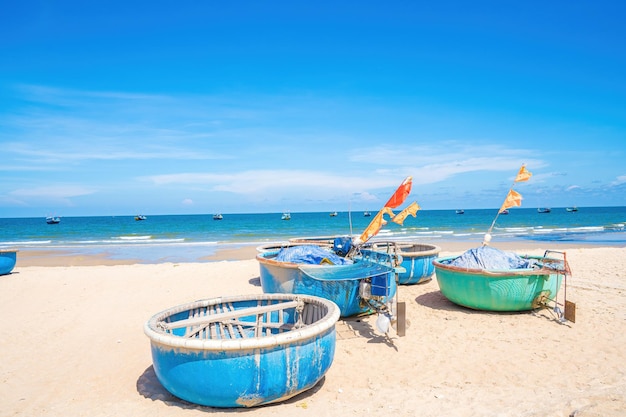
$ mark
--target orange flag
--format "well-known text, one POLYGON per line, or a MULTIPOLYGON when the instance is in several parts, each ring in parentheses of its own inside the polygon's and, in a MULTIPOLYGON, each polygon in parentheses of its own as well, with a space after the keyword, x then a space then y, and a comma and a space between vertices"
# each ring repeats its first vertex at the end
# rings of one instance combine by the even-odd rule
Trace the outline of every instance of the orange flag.
POLYGON ((514 181, 515 182, 522 182, 526 181, 530 178, 532 174, 528 171, 526 169, 525 165, 522 165, 514 181))
POLYGON ((388 214, 390 216, 394 216, 393 211, 389 207, 385 207, 380 210, 365 230, 360 237, 360 242, 365 242, 377 234, 380 230, 387 222, 384 218, 384 214, 388 214))
POLYGON ((412 203, 412 204, 407 207, 398 214, 392 218, 392 221, 400 225, 403 225, 403 222, 409 214, 413 216, 414 217, 416 217, 417 211, 421 209, 420 208, 419 205, 415 202, 412 203))
POLYGON ((402 183, 400 186, 388 201, 384 207, 395 208, 402 204, 406 199, 410 193, 412 185, 412 177, 408 176, 402 183))
POLYGON ((521 206, 521 204, 522 196, 514 190, 510 190, 506 198, 499 211, 499 213, 500 213, 505 210, 512 207, 521 206))

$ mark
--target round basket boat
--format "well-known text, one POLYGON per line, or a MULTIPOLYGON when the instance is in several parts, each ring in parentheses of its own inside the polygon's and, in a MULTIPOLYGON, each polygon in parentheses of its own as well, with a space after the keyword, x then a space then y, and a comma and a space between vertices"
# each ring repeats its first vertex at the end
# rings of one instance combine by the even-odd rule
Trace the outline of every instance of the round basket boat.
POLYGON ((172 394, 191 403, 214 407, 251 407, 285 400, 311 388, 324 376, 333 361, 336 341, 335 324, 339 317, 339 308, 331 301, 313 296, 289 294, 262 294, 245 296, 212 298, 174 307, 154 315, 144 326, 144 332, 150 338, 154 370, 161 384, 172 394))
POLYGON ((391 251, 394 247, 398 249, 402 259, 401 267, 405 270, 400 270, 398 277, 398 284, 405 285, 410 285, 428 282, 432 279, 434 272, 434 268, 433 261, 438 257, 441 250, 439 246, 428 244, 404 242, 374 242, 370 245, 374 250, 387 252, 391 251))
MULTIPOLYGON (((563 276, 562 266, 549 268, 545 266, 530 268, 499 270, 489 270, 458 267, 447 264, 455 257, 443 257, 433 261, 436 271, 435 275, 441 291, 444 296, 455 304, 478 310, 497 311, 519 311, 530 310, 542 307, 550 300, 556 296, 560 288, 563 276)), ((526 258, 543 262, 543 265, 560 265, 558 260, 542 257, 530 256, 526 258)))
POLYGON ((10 274, 14 268, 16 264, 17 254, 17 250, 0 250, 0 275, 10 274))

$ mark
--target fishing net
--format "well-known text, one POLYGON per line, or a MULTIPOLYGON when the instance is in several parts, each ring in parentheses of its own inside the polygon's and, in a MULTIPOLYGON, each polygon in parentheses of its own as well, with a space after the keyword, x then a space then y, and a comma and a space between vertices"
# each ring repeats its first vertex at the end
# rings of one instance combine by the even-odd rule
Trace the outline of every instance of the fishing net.
POLYGON ((481 247, 470 249, 458 257, 451 260, 448 264, 454 266, 471 269, 500 270, 518 269, 531 268, 535 262, 534 260, 523 258, 512 252, 507 252, 487 246, 481 246, 481 247))
POLYGON ((298 264, 316 264, 318 265, 323 263, 337 265, 349 264, 353 263, 352 260, 341 257, 334 253, 319 246, 313 245, 299 245, 295 246, 282 248, 276 256, 276 261, 285 262, 290 262, 298 264))

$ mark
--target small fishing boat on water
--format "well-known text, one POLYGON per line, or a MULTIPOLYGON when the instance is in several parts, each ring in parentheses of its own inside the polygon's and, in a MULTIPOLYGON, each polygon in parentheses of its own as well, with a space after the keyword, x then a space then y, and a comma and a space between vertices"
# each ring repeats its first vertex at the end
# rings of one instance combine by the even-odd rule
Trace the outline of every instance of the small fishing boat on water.
POLYGON ((60 217, 53 216, 50 216, 46 217, 46 223, 49 224, 59 224, 61 220, 60 217))
POLYGON ((539 208, 537 209, 538 213, 543 214, 550 213, 551 211, 551 209, 549 208, 539 208))
POLYGON ((223 215, 218 213, 219 214, 214 214, 213 216, 213 220, 221 220, 223 219, 223 215))
POLYGON ((10 274, 14 268, 16 264, 17 254, 18 250, 0 250, 0 275, 10 274))
POLYGON ((334 358, 336 339, 335 325, 339 317, 339 308, 329 300, 313 296, 286 294, 261 294, 245 296, 221 297, 193 302, 168 309, 153 316, 144 326, 144 332, 150 340, 154 370, 159 382, 172 394, 188 402, 213 407, 252 407, 286 400, 315 386, 330 368, 334 358))
POLYGON ((136 215, 134 219, 136 220, 134 221, 142 221, 147 219, 148 218, 144 215, 136 215))
POLYGON ((575 206, 573 207, 567 207, 566 210, 568 212, 577 212, 578 210, 579 209, 575 206))
POLYGON ((290 213, 286 212, 282 214, 281 220, 290 220, 291 218, 291 217, 290 213))
POLYGON ((330 217, 337 217, 338 215, 339 214, 335 211, 330 213, 330 217))
POLYGON ((463 214, 466 212, 462 209, 459 209, 454 212, 457 214, 463 214))
POLYGON ((370 217, 371 215, 372 214, 368 211, 365 211, 363 214, 364 217, 370 217))

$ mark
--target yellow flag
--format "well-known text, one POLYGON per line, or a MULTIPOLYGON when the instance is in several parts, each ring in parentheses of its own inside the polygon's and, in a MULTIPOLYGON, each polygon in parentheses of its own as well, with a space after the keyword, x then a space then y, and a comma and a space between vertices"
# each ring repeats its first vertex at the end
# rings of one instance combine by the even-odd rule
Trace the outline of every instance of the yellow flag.
POLYGON ((403 225, 403 222, 409 214, 415 217, 418 210, 420 210, 420 209, 419 205, 415 202, 411 204, 395 216, 393 217, 392 221, 400 225, 403 225))
POLYGON ((522 196, 514 190, 510 190, 506 198, 499 211, 499 213, 500 213, 507 209, 512 207, 521 206, 521 204, 522 196))
POLYGON ((522 165, 514 181, 515 182, 522 182, 526 181, 531 178, 532 173, 527 170, 526 169, 525 165, 522 165))
POLYGON ((365 242, 377 234, 380 230, 387 222, 384 218, 384 214, 388 214, 388 215, 393 217, 394 215, 393 211, 388 207, 383 207, 372 220, 368 226, 364 231, 360 237, 360 242, 365 242))

